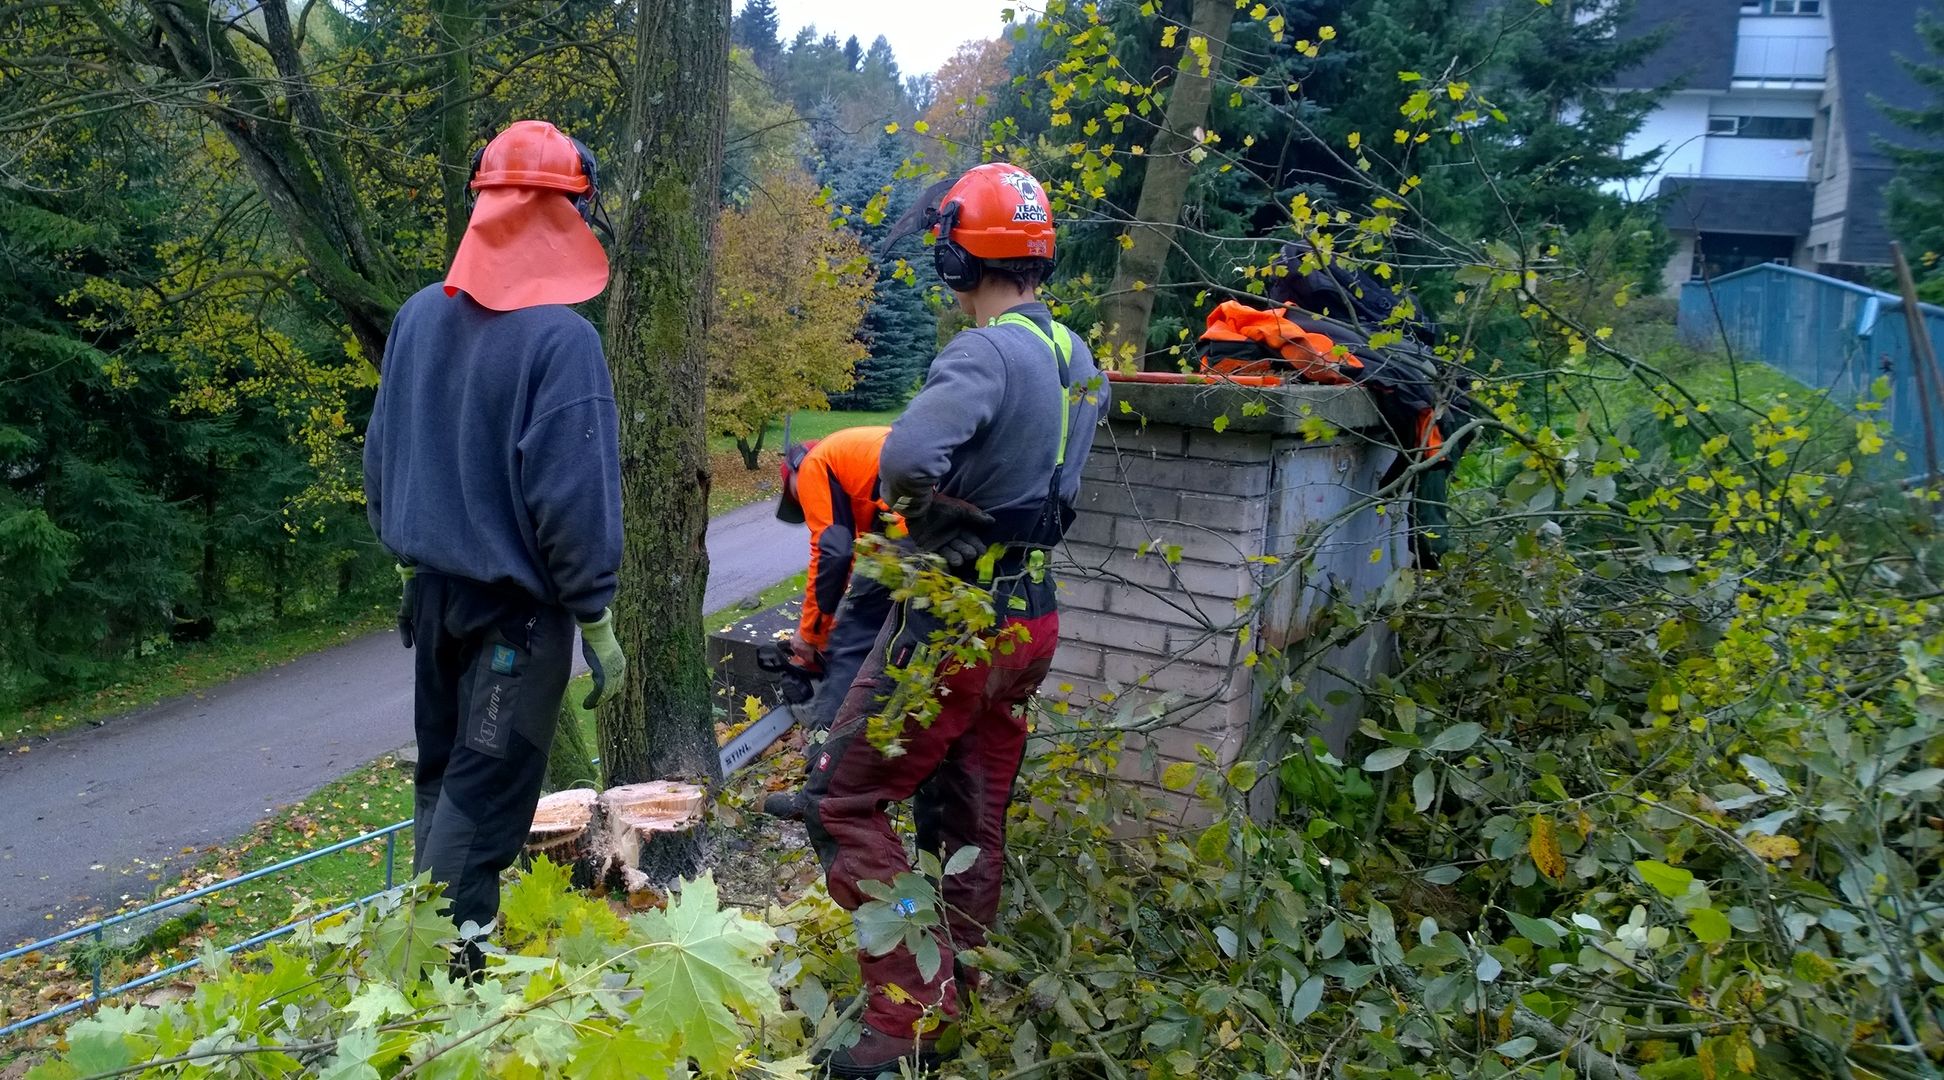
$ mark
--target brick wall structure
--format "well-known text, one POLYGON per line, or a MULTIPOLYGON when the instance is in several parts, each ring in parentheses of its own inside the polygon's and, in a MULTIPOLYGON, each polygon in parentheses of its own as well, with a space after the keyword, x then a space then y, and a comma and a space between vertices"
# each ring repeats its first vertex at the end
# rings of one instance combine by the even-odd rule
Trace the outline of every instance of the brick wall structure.
MULTIPOLYGON (((1374 407, 1359 388, 1115 383, 1112 414, 1086 462, 1077 518, 1053 564, 1060 582, 1062 643, 1042 696, 1067 703, 1069 713, 1106 702, 1120 715, 1149 716, 1154 730, 1128 739, 1122 773, 1155 786, 1172 761, 1198 761, 1205 746, 1224 767, 1238 760, 1255 726, 1264 694, 1246 657, 1257 648, 1301 646, 1328 595, 1358 597, 1380 587, 1409 555, 1401 514, 1372 498, 1393 458, 1374 407)), ((1321 710, 1320 735, 1340 748, 1359 721, 1361 704, 1336 675, 1315 675, 1303 692, 1321 710)), ((1324 665, 1358 678, 1377 671, 1390 659, 1391 641, 1379 627, 1326 655, 1324 665)), ((1195 814, 1185 798, 1177 803, 1185 817, 1195 814)), ((1274 795, 1266 784, 1258 798, 1266 804, 1274 795)))

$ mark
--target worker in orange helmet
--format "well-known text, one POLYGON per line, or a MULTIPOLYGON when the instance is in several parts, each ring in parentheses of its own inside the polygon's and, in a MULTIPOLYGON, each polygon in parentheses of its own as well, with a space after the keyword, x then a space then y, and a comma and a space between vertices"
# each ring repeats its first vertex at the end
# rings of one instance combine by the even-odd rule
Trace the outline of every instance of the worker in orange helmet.
POLYGON ((891 429, 879 454, 879 492, 892 511, 903 514, 911 542, 972 583, 990 589, 999 624, 989 633, 989 660, 939 662, 935 692, 940 707, 927 725, 908 719, 890 754, 864 737, 868 722, 895 685, 886 669, 906 667, 941 626, 930 610, 907 602, 895 610, 842 704, 806 787, 806 821, 833 899, 849 911, 877 901, 909 914, 917 900, 883 892, 912 868, 885 810, 926 788, 935 808, 943 860, 967 846, 978 850, 969 867, 943 880, 940 925, 917 955, 902 944, 885 954, 858 953, 868 995, 860 1039, 827 1055, 821 1064, 832 1075, 849 1078, 937 1066, 950 1046, 945 1029, 959 1015, 962 984, 974 974, 956 958, 982 943, 1000 904, 1006 812, 1027 739, 1026 703, 1045 678, 1059 637, 1055 587, 1044 558, 1071 522, 1081 469, 1108 393, 1087 347, 1053 317, 1036 292, 1054 269, 1054 224, 1047 194, 1034 176, 1012 164, 990 162, 931 189, 892 231, 889 242, 926 228, 935 233, 934 266, 974 324, 951 340, 933 361, 923 387, 891 429))
POLYGON ((371 527, 397 560, 404 587, 399 622, 403 644, 416 650, 414 867, 441 883, 464 941, 454 968, 476 974, 482 959, 475 940, 492 930, 499 905, 499 877, 520 852, 537 802, 572 657, 576 623, 594 682, 590 709, 616 695, 626 667, 607 608, 616 590, 622 543, 617 413, 600 334, 569 306, 596 297, 609 279, 606 255, 590 228, 598 203, 598 173, 592 153, 547 122, 521 120, 494 138, 474 160, 470 221, 444 281, 419 291, 402 305, 389 336, 365 449, 365 490, 371 527))
MULTIPOLYGON (((826 438, 786 447, 779 467, 780 495, 776 516, 781 521, 808 526, 810 550, 800 622, 786 645, 765 649, 759 663, 782 678, 784 698, 794 704, 808 704, 806 727, 827 730, 842 699, 862 665, 892 605, 888 588, 868 579, 853 579, 854 546, 860 535, 882 531, 885 509, 878 497, 879 453, 890 427, 868 426, 839 430, 826 438)), ((788 817, 800 816, 795 807, 779 802, 772 811, 788 817)))

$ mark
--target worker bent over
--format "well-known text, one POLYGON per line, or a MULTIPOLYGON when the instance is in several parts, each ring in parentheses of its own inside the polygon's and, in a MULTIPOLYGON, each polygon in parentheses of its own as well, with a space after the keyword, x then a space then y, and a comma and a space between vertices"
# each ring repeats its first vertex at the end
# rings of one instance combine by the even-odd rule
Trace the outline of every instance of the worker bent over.
POLYGON ((894 686, 885 669, 905 666, 939 626, 926 612, 906 604, 892 614, 842 705, 807 784, 807 820, 833 899, 851 911, 867 902, 866 882, 890 883, 911 867, 885 811, 933 779, 943 859, 967 845, 979 849, 971 868, 943 880, 945 925, 939 929, 940 966, 928 976, 904 946, 882 956, 859 953, 868 994, 861 1040, 825 1059, 830 1073, 855 1078, 937 1062, 938 1030, 924 1030, 927 1014, 950 1021, 959 1011, 956 953, 982 944, 999 904, 1006 814, 1027 738, 1026 703, 1046 676, 1058 638, 1054 583, 1043 567, 1045 549, 1062 538, 1106 391, 1088 351, 1037 299, 1037 288, 1053 269, 1054 229, 1047 194, 1031 175, 1012 165, 992 162, 928 193, 893 236, 928 226, 936 231, 935 266, 975 324, 940 351, 922 389, 886 437, 880 456, 880 491, 893 511, 903 514, 913 541, 970 580, 988 580, 978 565, 994 544, 1000 553, 989 569, 997 626, 988 663, 941 663, 933 689, 940 707, 929 724, 906 722, 895 754, 885 754, 864 737, 866 723, 894 686))
MULTIPOLYGON (((596 163, 586 149, 547 123, 522 120, 494 139, 474 161, 471 187, 478 199, 445 281, 414 294, 400 309, 388 341, 365 451, 366 496, 372 528, 398 560, 405 588, 398 625, 405 646, 416 647, 414 868, 444 885, 455 924, 488 932, 498 912, 498 875, 514 862, 531 823, 570 666, 576 620, 595 682, 590 708, 616 693, 625 667, 608 615, 622 547, 616 408, 599 334, 567 306, 597 296, 609 277, 605 253, 588 227, 598 201, 596 163)), ((462 965, 476 972, 481 954, 469 940, 462 965)))
POLYGON ((882 531, 883 505, 878 496, 880 450, 891 428, 876 426, 842 429, 823 439, 786 448, 780 468, 781 493, 776 514, 781 521, 808 525, 810 549, 805 591, 798 627, 769 665, 782 668, 786 699, 808 704, 806 724, 814 730, 828 729, 844 695, 861 668, 892 605, 889 590, 873 580, 853 579, 854 545, 861 534, 882 531))

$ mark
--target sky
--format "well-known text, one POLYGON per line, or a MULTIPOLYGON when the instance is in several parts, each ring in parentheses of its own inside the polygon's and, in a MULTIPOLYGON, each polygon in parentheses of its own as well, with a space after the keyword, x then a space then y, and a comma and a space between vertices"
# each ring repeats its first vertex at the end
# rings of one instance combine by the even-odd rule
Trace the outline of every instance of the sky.
MULTIPOLYGON (((1019 0, 773 0, 778 13, 779 35, 786 45, 802 25, 814 24, 820 35, 834 32, 840 41, 854 34, 866 48, 879 33, 889 39, 903 74, 933 73, 964 41, 995 37, 1005 28, 1000 12, 1008 7, 1024 12, 1032 3, 1019 0)), ((743 0, 736 0, 735 7, 740 12, 743 0)))

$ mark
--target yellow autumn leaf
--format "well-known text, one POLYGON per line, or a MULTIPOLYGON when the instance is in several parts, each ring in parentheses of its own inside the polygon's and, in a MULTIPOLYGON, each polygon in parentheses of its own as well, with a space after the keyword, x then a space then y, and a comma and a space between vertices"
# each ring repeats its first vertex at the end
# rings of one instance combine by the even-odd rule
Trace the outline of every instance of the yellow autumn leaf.
POLYGON ((1532 819, 1529 851, 1538 870, 1548 878, 1556 881, 1564 878, 1566 865, 1559 843, 1556 826, 1548 816, 1540 815, 1532 819))
POLYGON ((1760 857, 1770 861, 1798 857, 1801 853, 1800 843, 1794 838, 1784 835, 1757 834, 1746 841, 1747 845, 1750 850, 1760 857))

